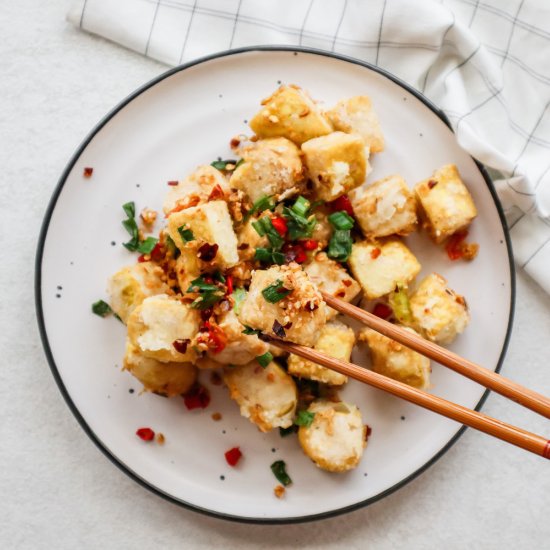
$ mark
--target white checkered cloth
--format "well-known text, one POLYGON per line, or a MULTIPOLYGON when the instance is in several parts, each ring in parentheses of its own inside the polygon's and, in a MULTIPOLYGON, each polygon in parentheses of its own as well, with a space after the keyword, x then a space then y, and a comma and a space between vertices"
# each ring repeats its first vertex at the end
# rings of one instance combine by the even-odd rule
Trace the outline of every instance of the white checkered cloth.
POLYGON ((215 52, 251 45, 299 45, 327 50, 358 58, 387 69, 421 91, 445 111, 451 122, 461 146, 473 156, 498 174, 495 184, 508 218, 516 261, 550 294, 550 3, 540 0, 408 0, 166 0, 77 0, 68 13, 69 21, 86 31, 97 34, 170 65, 175 65, 215 52))

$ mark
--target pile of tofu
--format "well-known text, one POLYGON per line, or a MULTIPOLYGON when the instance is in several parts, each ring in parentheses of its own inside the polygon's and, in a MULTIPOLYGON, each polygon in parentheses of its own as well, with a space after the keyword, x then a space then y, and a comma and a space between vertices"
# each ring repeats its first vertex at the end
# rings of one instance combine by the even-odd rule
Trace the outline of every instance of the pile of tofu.
POLYGON ((375 182, 366 182, 371 156, 383 152, 385 145, 379 122, 367 95, 344 100, 325 111, 303 90, 293 85, 282 86, 263 102, 259 111, 249 122, 255 136, 234 146, 241 161, 229 171, 203 165, 170 189, 163 206, 167 226, 161 230, 161 243, 169 238, 177 248, 177 255, 160 265, 151 258, 121 270, 110 279, 111 307, 128 327, 127 348, 123 366, 143 383, 145 389, 169 397, 186 393, 196 381, 198 369, 221 368, 231 397, 240 406, 240 412, 262 431, 292 427, 298 411, 306 410, 311 421, 300 426, 297 434, 301 447, 318 467, 339 473, 357 467, 366 444, 366 427, 357 406, 341 401, 333 390, 347 384, 347 377, 296 356, 284 354, 258 337, 254 330, 301 344, 348 362, 357 340, 369 345, 373 370, 418 388, 429 388, 430 362, 425 357, 367 328, 357 334, 323 301, 319 289, 348 302, 362 299, 371 306, 386 300, 398 288, 406 290, 412 319, 406 328, 434 342, 448 344, 467 327, 469 316, 466 300, 452 290, 442 276, 433 272, 416 284, 421 265, 402 239, 422 227, 436 245, 468 227, 477 214, 473 201, 455 165, 443 166, 411 189, 401 176, 395 173, 375 182), (255 248, 269 246, 267 236, 258 234, 253 225, 264 214, 245 215, 252 205, 268 195, 277 203, 301 196, 326 203, 315 211, 317 224, 311 236, 318 248, 308 251, 304 264, 263 266, 254 260, 255 248), (217 273, 232 277, 245 292, 241 304, 228 295, 214 307, 209 321, 225 334, 226 344, 220 352, 201 346, 204 316, 182 297, 196 278, 217 273), (326 247, 334 230, 328 221, 329 203, 345 195, 349 196, 356 223, 351 254, 344 264, 329 258, 326 247), (301 379, 312 381, 324 389, 316 399, 304 402, 296 384, 301 379), (278 281, 290 293, 275 304, 265 300, 262 290, 278 281), (204 245, 218 245, 213 258, 203 256, 204 245), (256 358, 269 354, 272 359, 267 366, 260 365, 256 358))

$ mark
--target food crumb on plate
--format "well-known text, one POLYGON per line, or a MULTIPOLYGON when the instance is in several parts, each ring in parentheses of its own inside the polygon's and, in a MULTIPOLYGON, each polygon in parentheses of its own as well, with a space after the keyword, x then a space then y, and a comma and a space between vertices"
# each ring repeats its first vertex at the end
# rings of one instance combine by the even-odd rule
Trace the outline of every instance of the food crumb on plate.
POLYGON ((282 499, 284 496, 286 491, 285 487, 281 485, 277 485, 274 489, 274 493, 277 498, 282 499))

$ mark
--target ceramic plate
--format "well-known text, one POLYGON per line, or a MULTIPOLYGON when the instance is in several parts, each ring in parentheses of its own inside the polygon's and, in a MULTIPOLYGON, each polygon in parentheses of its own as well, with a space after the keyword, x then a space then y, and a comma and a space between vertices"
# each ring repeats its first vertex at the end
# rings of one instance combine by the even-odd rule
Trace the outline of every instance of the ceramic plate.
MULTIPOLYGON (((513 276, 510 247, 501 212, 488 176, 459 146, 440 112, 418 93, 379 69, 345 58, 308 50, 257 48, 224 53, 173 69, 136 91, 94 128, 66 168, 46 215, 37 256, 36 288, 38 317, 46 353, 59 387, 82 427, 106 455, 128 475, 156 493, 182 505, 217 516, 245 521, 286 522, 321 518, 371 503, 406 483, 441 456, 461 433, 461 425, 352 381, 343 392, 343 398, 360 406, 365 422, 372 426, 372 435, 359 468, 347 474, 329 474, 318 469, 300 450, 295 436, 282 439, 277 432, 262 434, 240 414, 223 387, 212 385, 206 372, 202 380, 212 391, 212 402, 206 410, 188 411, 180 398, 168 400, 151 394, 140 395, 140 384, 121 368, 126 329, 114 318, 104 319, 91 314, 91 303, 105 297, 106 278, 123 266, 134 262, 136 257, 120 245, 128 238, 121 224, 123 203, 133 200, 139 210, 145 206, 160 209, 169 180, 181 179, 198 165, 231 155, 228 143, 234 134, 249 132, 246 122, 257 110, 261 101, 282 83, 297 83, 328 106, 345 97, 362 94, 371 96, 386 138, 386 151, 374 157, 370 181, 398 172, 410 185, 429 176, 435 168, 448 163, 457 164, 480 212, 471 229, 471 239, 480 244, 480 256, 473 262, 450 262, 441 248, 436 247, 421 233, 406 240, 423 265, 422 276, 434 270, 448 278, 451 287, 467 297, 473 321, 450 349, 489 368, 498 370, 506 347, 513 307, 513 276), (275 479, 269 465, 277 459, 285 460, 294 483, 281 501, 274 496, 275 479), (137 427, 149 426, 167 436, 165 445, 146 444, 134 435, 137 427), (223 452, 238 445, 245 456, 236 469, 227 466, 223 452), (83 177, 83 167, 94 167, 92 178, 83 177), (223 420, 214 422, 210 415, 220 412, 223 420)), ((484 389, 436 364, 433 368, 433 393, 470 408, 480 407, 484 389)), ((358 351, 352 360, 367 365, 368 359, 358 351)))

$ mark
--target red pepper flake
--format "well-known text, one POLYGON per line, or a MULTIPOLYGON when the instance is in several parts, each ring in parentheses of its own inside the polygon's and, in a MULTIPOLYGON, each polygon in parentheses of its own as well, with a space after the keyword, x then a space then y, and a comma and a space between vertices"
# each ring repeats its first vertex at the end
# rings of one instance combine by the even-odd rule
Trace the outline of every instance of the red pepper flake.
POLYGON ((211 415, 212 420, 216 421, 220 421, 222 418, 222 417, 221 413, 217 412, 216 412, 211 415))
POLYGON ((343 286, 350 287, 352 285, 352 281, 350 279, 346 279, 341 282, 345 285, 343 286))
POLYGON ((279 320, 275 320, 273 324, 272 329, 273 333, 280 338, 285 338, 286 334, 286 333, 282 325, 277 321, 279 320))
POLYGON ((350 216, 354 217, 354 213, 352 205, 350 200, 347 195, 343 195, 330 203, 330 207, 332 212, 342 211, 342 210, 346 212, 350 216))
POLYGON ((211 201, 219 199, 223 199, 225 195, 224 194, 223 190, 219 184, 216 184, 215 186, 210 193, 207 201, 211 201))
POLYGON ((225 452, 225 458, 228 464, 233 467, 237 465, 242 456, 242 454, 239 447, 235 447, 225 452))
POLYGON ((202 260, 206 262, 213 261, 216 256, 219 248, 218 244, 214 244, 204 243, 198 250, 197 256, 202 260))
POLYGON ((204 326, 208 332, 208 341, 207 346, 211 349, 213 353, 219 353, 225 349, 228 340, 227 336, 223 330, 218 326, 206 321, 204 326))
POLYGON ((136 431, 136 435, 144 441, 151 441, 153 440, 155 436, 155 432, 150 428, 144 427, 146 428, 140 428, 136 431))
POLYGON ((184 354, 186 353, 188 345, 191 341, 188 339, 176 339, 172 344, 172 345, 179 353, 184 354))
POLYGON ((239 138, 235 137, 230 140, 230 147, 233 149, 237 148, 240 145, 241 141, 239 138))
POLYGON ((202 310, 200 312, 201 320, 206 322, 207 321, 209 320, 213 313, 213 309, 211 308, 206 308, 208 309, 202 310))
POLYGON ((282 236, 286 235, 287 231, 288 233, 288 228, 286 220, 284 218, 276 216, 272 218, 272 224, 278 233, 282 236))
POLYGON ((462 246, 464 241, 468 234, 468 231, 462 231, 453 235, 449 240, 446 245, 446 251, 449 258, 453 261, 460 259, 463 255, 463 251, 462 246))
POLYGON ((138 262, 141 263, 148 261, 148 260, 145 254, 143 254, 138 257, 138 262))
POLYGON ((156 261, 160 261, 163 259, 164 255, 164 250, 160 242, 158 242, 153 249, 150 254, 152 260, 156 261))
POLYGON ((372 249, 370 255, 373 260, 375 260, 380 256, 381 252, 380 248, 376 247, 377 248, 372 249))
POLYGON ((429 180, 427 185, 430 190, 434 188, 438 183, 436 180, 430 179, 432 180, 429 180))
POLYGON ((83 176, 86 178, 90 178, 92 175, 94 170, 93 167, 85 167, 83 170, 83 176))
POLYGON ((211 399, 210 394, 207 388, 199 384, 195 384, 191 390, 183 397, 185 405, 188 410, 193 410, 198 408, 205 409, 209 404, 211 399))
POLYGON ((310 251, 316 250, 318 247, 318 241, 313 239, 308 239, 300 242, 301 245, 303 246, 305 250, 310 251))
POLYGON ((377 303, 374 308, 372 312, 374 315, 380 318, 387 320, 393 313, 393 311, 391 307, 386 304, 382 303, 377 303))
POLYGON ((167 182, 167 185, 170 186, 176 186, 180 183, 176 180, 171 180, 167 182))
POLYGON ((366 425, 365 426, 365 434, 364 432, 365 441, 367 441, 369 437, 370 437, 372 433, 372 429, 370 426, 366 425))
POLYGON ((301 264, 307 260, 307 256, 305 252, 304 247, 299 243, 285 243, 282 249, 285 256, 285 260, 287 263, 294 262, 301 264))
POLYGON ((227 296, 228 295, 232 294, 234 289, 233 282, 233 276, 230 275, 226 277, 227 296))

